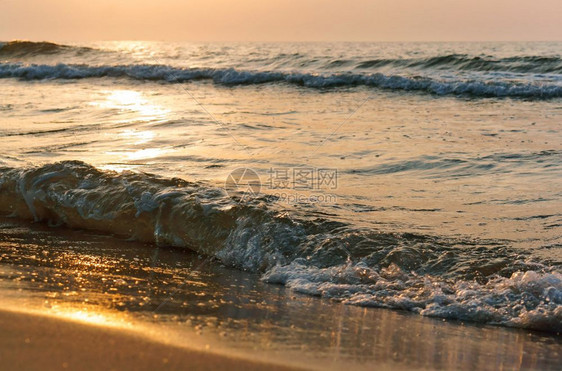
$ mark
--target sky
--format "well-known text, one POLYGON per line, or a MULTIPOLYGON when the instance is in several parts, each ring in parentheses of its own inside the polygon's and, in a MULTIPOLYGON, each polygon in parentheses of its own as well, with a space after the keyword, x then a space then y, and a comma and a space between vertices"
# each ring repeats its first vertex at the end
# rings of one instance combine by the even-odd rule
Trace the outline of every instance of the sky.
POLYGON ((562 0, 303 0, 45 0, 0 0, 0 41, 18 39, 64 41, 127 40, 202 41, 509 41, 562 40, 562 0))

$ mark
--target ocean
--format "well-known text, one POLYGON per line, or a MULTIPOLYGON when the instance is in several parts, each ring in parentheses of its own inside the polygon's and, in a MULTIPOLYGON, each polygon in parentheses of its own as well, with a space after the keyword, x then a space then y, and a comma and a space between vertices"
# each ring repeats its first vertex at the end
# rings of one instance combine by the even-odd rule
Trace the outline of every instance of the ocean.
MULTIPOLYGON (((180 290, 186 299, 164 312, 170 315, 197 314, 201 307, 189 304, 194 294, 183 283, 192 281, 195 288, 229 283, 199 275, 191 279, 184 271, 200 265, 249 282, 247 292, 281 289, 307 302, 347 304, 356 317, 377 308, 476 325, 495 325, 556 334, 562 330, 562 43, 217 43, 121 42, 67 43, 13 41, 0 43, 0 200, 1 226, 0 275, 4 284, 74 302, 88 301, 126 312, 153 313, 180 290), (100 280, 102 273, 110 274, 113 287, 100 280), (83 268, 84 272, 82 284, 72 277, 83 268), (165 277, 156 285, 144 275, 165 277), (157 293, 158 301, 147 300, 148 292, 157 293), (156 251, 167 258, 159 262, 156 251)), ((205 308, 221 308, 221 301, 216 298, 205 308)), ((238 318, 232 311, 220 317, 238 318)))

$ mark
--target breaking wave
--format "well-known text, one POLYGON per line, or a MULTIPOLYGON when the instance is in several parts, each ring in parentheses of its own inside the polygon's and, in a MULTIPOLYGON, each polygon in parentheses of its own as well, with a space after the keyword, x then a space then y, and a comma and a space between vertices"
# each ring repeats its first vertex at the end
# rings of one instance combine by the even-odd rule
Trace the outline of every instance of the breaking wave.
POLYGON ((554 83, 532 83, 497 81, 463 80, 445 80, 441 81, 427 77, 410 77, 377 73, 368 75, 347 73, 325 75, 308 73, 262 72, 243 71, 230 68, 223 69, 205 68, 178 68, 162 65, 126 65, 98 66, 63 64, 51 65, 26 65, 19 63, 2 63, 0 67, 0 78, 17 78, 25 80, 103 78, 128 78, 137 80, 158 81, 173 83, 180 83, 198 80, 211 80, 216 84, 229 86, 274 83, 283 83, 314 88, 325 88, 361 86, 391 90, 420 92, 438 95, 455 95, 479 97, 509 97, 518 98, 549 99, 562 97, 562 85, 554 83))
POLYGON ((482 55, 476 56, 465 54, 455 54, 439 55, 422 58, 377 58, 359 57, 341 58, 335 59, 327 56, 310 58, 301 54, 288 55, 284 53, 267 60, 269 64, 280 64, 293 67, 314 66, 327 70, 342 68, 353 70, 376 70, 392 68, 397 69, 411 69, 421 71, 433 71, 437 70, 444 71, 489 72, 505 72, 527 74, 562 74, 562 60, 559 55, 497 57, 489 55, 482 55))
POLYGON ((4 43, 0 42, 0 57, 19 57, 43 55, 49 55, 71 51, 78 52, 90 51, 94 49, 86 47, 73 46, 58 44, 50 42, 37 42, 16 40, 4 43))
POLYGON ((408 310, 422 315, 557 332, 562 331, 562 275, 555 264, 533 258, 526 252, 511 248, 501 241, 473 241, 407 233, 393 233, 358 228, 338 221, 291 213, 279 208, 266 196, 243 202, 238 198, 229 197, 222 189, 175 178, 169 179, 141 173, 103 171, 80 161, 67 161, 38 167, 22 168, 0 168, 0 214, 46 222, 56 225, 99 231, 127 238, 192 250, 218 259, 224 264, 262 274, 263 281, 285 285, 298 292, 328 298, 350 304, 408 310))
POLYGON ((464 54, 452 54, 420 59, 401 59, 371 60, 362 62, 356 67, 361 68, 368 68, 386 66, 409 67, 424 69, 441 69, 467 71, 482 71, 484 72, 495 71, 525 73, 562 73, 562 59, 557 56, 523 56, 499 58, 490 56, 472 56, 464 54))
MULTIPOLYGON (((403 69, 465 71, 526 73, 543 74, 562 74, 562 58, 557 54, 543 55, 525 55, 500 57, 486 54, 474 55, 459 53, 454 53, 418 58, 371 58, 363 56, 351 56, 347 58, 334 58, 330 56, 310 56, 300 53, 276 53, 260 59, 264 68, 273 65, 285 65, 299 70, 301 66, 315 66, 321 69, 329 70, 340 67, 344 67, 354 70, 375 70, 389 67, 403 69)), ((45 41, 39 42, 20 40, 5 42, 0 42, 0 56, 19 57, 48 55, 71 52, 82 52, 103 53, 105 50, 82 46, 59 44, 45 41)))

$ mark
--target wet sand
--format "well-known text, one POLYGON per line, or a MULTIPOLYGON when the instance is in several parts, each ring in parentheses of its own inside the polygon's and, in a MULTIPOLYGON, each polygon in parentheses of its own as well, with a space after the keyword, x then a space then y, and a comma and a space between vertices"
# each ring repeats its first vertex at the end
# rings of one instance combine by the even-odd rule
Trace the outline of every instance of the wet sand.
POLYGON ((170 369, 227 370, 237 369, 254 370, 289 370, 294 368, 244 359, 236 358, 159 343, 131 332, 59 319, 54 317, 0 310, 0 370, 50 370, 57 369, 90 370, 130 369, 141 370, 170 369))
POLYGON ((259 276, 228 268, 186 251, 158 247, 80 231, 0 218, 0 369, 61 369, 65 364, 71 369, 150 369, 168 368, 215 369, 274 369, 272 364, 317 369, 455 369, 459 370, 510 369, 558 370, 562 357, 562 337, 555 333, 545 333, 429 318, 406 312, 377 308, 363 308, 298 294, 282 286, 268 284, 259 280, 259 276))

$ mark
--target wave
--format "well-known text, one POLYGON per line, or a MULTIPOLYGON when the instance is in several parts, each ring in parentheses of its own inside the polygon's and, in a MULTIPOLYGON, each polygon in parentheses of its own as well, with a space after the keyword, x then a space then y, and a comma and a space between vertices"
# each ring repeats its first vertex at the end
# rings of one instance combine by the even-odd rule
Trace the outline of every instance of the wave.
POLYGON ((491 56, 472 56, 464 54, 450 54, 448 55, 436 56, 428 58, 418 59, 375 60, 363 62, 357 68, 366 68, 375 66, 379 67, 389 65, 401 67, 407 67, 425 69, 442 69, 466 71, 475 71, 486 72, 495 71, 525 73, 562 73, 562 59, 557 56, 524 56, 500 58, 495 58, 491 56))
POLYGON ((531 168, 554 169, 561 167, 562 151, 551 150, 536 152, 511 152, 497 153, 485 156, 469 158, 445 158, 438 156, 427 155, 365 167, 359 167, 346 171, 357 175, 369 175, 398 174, 408 172, 424 173, 428 177, 473 177, 493 173, 513 173, 519 171, 527 171, 531 168))
POLYGON ((562 58, 556 55, 544 56, 527 56, 497 57, 489 55, 449 54, 420 58, 368 58, 362 57, 334 58, 329 56, 317 57, 307 57, 306 55, 281 53, 270 58, 257 60, 265 65, 277 65, 288 66, 299 69, 303 67, 317 67, 324 70, 348 69, 353 70, 368 70, 393 69, 397 70, 410 69, 422 71, 463 71, 486 72, 504 72, 530 74, 562 74, 562 58))
POLYGON ((3 43, 0 43, 0 57, 21 57, 30 56, 49 55, 72 51, 75 52, 79 52, 92 51, 93 49, 85 47, 81 47, 58 44, 50 42, 37 42, 17 40, 3 43))
MULTIPOLYGON (((529 74, 562 74, 562 59, 559 54, 543 55, 524 55, 504 57, 483 54, 479 55, 456 53, 437 55, 421 58, 370 58, 363 56, 351 55, 345 58, 341 56, 337 58, 328 55, 320 56, 313 56, 306 53, 282 53, 270 55, 265 55, 250 53, 248 62, 256 62, 264 68, 272 65, 290 67, 300 70, 304 67, 309 66, 331 71, 343 68, 353 70, 369 70, 376 71, 382 68, 412 69, 424 71, 431 70, 493 72, 504 72, 529 74)), ((20 40, 5 42, 0 42, 0 56, 13 57, 41 56, 72 52, 78 55, 87 52, 106 54, 103 50, 90 47, 60 44, 45 41, 39 42, 20 40)), ((210 56, 221 58, 222 51, 216 51, 210 56)), ((126 54, 121 54, 122 58, 126 54)))
POLYGON ((528 253, 510 248, 500 241, 473 241, 407 233, 394 233, 362 229, 337 221, 290 213, 277 207, 274 201, 265 196, 244 201, 236 197, 229 197, 222 189, 174 178, 170 179, 142 173, 102 171, 80 161, 68 161, 29 168, 0 168, 0 214, 46 222, 51 224, 98 231, 157 244, 191 249, 197 253, 216 257, 223 263, 240 269, 261 273, 263 281, 285 285, 299 292, 334 299, 350 304, 403 309, 425 315, 558 332, 562 330, 562 276, 557 265, 531 258, 528 253))
POLYGON ((22 80, 66 79, 100 78, 104 77, 179 83, 198 80, 211 80, 217 84, 229 86, 274 83, 282 83, 313 88, 355 87, 360 86, 390 90, 421 92, 437 95, 450 95, 480 97, 505 97, 539 99, 562 98, 562 86, 555 84, 521 83, 501 81, 459 80, 440 81, 426 77, 410 77, 377 73, 368 75, 347 73, 323 75, 307 73, 261 72, 246 71, 229 68, 224 69, 204 68, 178 68, 162 65, 120 65, 98 66, 63 64, 51 65, 25 65, 18 63, 1 63, 0 68, 0 78, 18 78, 22 80))
POLYGON ((317 66, 325 70, 344 68, 354 70, 377 70, 385 68, 402 69, 411 69, 423 71, 433 71, 437 70, 448 71, 502 72, 530 74, 562 74, 562 58, 556 55, 546 56, 528 56, 496 57, 488 55, 475 56, 466 54, 454 54, 438 55, 422 58, 378 58, 352 57, 345 59, 340 58, 334 59, 327 56, 321 59, 315 58, 308 58, 300 54, 296 55, 279 54, 267 62, 271 64, 280 64, 297 68, 305 66, 317 66))

